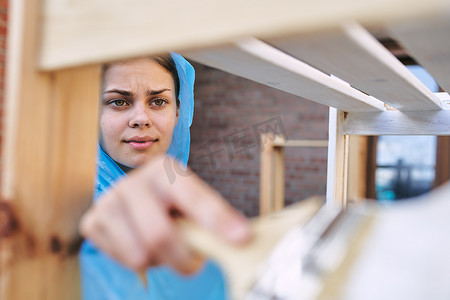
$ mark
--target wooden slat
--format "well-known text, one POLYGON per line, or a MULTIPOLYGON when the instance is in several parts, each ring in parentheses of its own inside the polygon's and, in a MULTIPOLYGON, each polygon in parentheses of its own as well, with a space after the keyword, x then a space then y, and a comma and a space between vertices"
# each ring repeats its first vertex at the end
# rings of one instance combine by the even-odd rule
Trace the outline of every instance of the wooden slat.
POLYGON ((275 141, 274 145, 276 146, 289 147, 327 147, 328 145, 328 141, 326 140, 286 140, 278 143, 275 141))
POLYGON ((371 24, 420 16, 435 16, 448 12, 449 4, 447 0, 377 0, 343 0, 339 1, 325 0, 312 1, 270 0, 249 1, 233 0, 212 0, 208 1, 198 0, 187 1, 183 0, 164 1, 148 0, 96 0, 84 1, 62 0, 47 0, 42 15, 44 23, 42 42, 40 66, 45 69, 52 69, 82 64, 100 62, 134 56, 152 54, 169 49, 177 51, 197 47, 216 45, 242 36, 271 37, 283 34, 304 32, 336 26, 343 21, 355 19, 364 24, 371 24))
POLYGON ((285 172, 284 151, 284 147, 274 147, 274 177, 274 195, 273 212, 279 211, 284 208, 285 202, 285 172))
POLYGON ((266 215, 273 211, 273 205, 274 189, 273 182, 274 180, 273 175, 274 171, 273 152, 273 136, 265 134, 260 136, 264 146, 261 150, 260 159, 260 187, 259 191, 260 195, 259 208, 259 214, 262 216, 266 215))
POLYGON ((385 102, 398 109, 405 110, 435 110, 440 109, 440 100, 397 59, 366 30, 360 25, 354 22, 350 22, 335 29, 324 32, 315 32, 310 34, 278 39, 271 39, 269 43, 289 54, 327 73, 332 74, 348 82, 353 86, 385 102))
POLYGON ((450 155, 449 157, 450 149, 450 136, 441 136, 437 138, 436 155, 436 164, 435 179, 433 183, 433 187, 437 187, 445 183, 450 180, 450 155))
MULTIPOLYGON (((343 226, 334 229, 337 234, 331 238, 338 244, 347 246, 342 248, 329 246, 329 251, 322 249, 321 255, 317 261, 329 261, 330 257, 337 256, 336 263, 325 264, 336 268, 325 276, 318 286, 324 287, 319 296, 313 299, 377 300, 382 299, 386 300, 403 299, 413 300, 432 299, 447 299, 450 294, 450 289, 446 279, 450 277, 450 261, 447 256, 450 251, 450 239, 448 234, 450 207, 450 185, 447 185, 409 201, 400 201, 377 207, 373 209, 375 205, 367 205, 363 218, 347 227, 357 229, 351 233, 351 239, 342 238, 350 231, 343 226)), ((350 208, 350 213, 361 214, 360 208, 350 208)))
POLYGON ((342 207, 346 206, 347 202, 348 163, 348 158, 349 136, 344 134, 343 125, 345 112, 330 108, 329 115, 329 141, 327 165, 327 180, 326 203, 331 206, 342 207))
POLYGON ((330 206, 334 206, 334 194, 336 178, 335 169, 336 171, 336 146, 335 148, 337 137, 337 114, 336 109, 329 107, 329 120, 328 124, 329 124, 328 134, 327 169, 327 173, 326 196, 326 204, 330 206))
POLYGON ((283 148, 275 145, 280 143, 283 139, 282 137, 271 134, 261 134, 261 143, 264 145, 261 151, 260 162, 260 215, 264 216, 274 212, 280 210, 284 207, 284 161, 283 148))
POLYGON ((331 77, 269 45, 254 38, 249 38, 224 46, 194 51, 182 52, 186 57, 206 65, 255 81, 308 99, 324 105, 335 107, 344 111, 379 111, 384 109, 384 103, 355 89, 338 79, 331 77))
POLYGON ((348 177, 347 190, 348 188, 347 196, 349 203, 357 203, 367 198, 367 178, 369 175, 367 164, 368 162, 368 136, 356 136, 352 135, 354 136, 349 136, 348 171, 348 177))
POLYGON ((450 17, 445 18, 435 18, 434 20, 410 22, 389 27, 389 30, 393 35, 408 51, 434 78, 445 91, 450 92, 450 78, 449 74, 450 66, 450 17))
POLYGON ((450 110, 443 110, 439 111, 411 111, 407 112, 393 111, 389 111, 378 113, 348 113, 343 124, 345 134, 354 135, 450 135, 450 110))
POLYGON ((11 10, 9 26, 11 37, 8 41, 6 98, 6 138, 3 148, 2 157, 5 161, 2 179, 2 193, 0 205, 0 248, 0 299, 16 300, 29 299, 80 299, 78 263, 78 248, 80 240, 77 229, 78 219, 92 200, 95 166, 97 131, 96 117, 98 92, 100 85, 100 66, 85 67, 48 73, 39 72, 36 68, 38 34, 39 1, 14 0, 10 2, 11 10))

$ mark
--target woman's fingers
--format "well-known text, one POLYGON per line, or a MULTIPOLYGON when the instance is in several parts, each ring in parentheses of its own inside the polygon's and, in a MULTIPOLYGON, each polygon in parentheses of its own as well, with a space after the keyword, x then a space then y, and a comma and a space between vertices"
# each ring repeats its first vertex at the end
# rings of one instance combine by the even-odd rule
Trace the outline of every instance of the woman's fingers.
POLYGON ((142 243, 147 255, 147 266, 163 263, 168 263, 184 273, 188 273, 192 271, 192 266, 197 260, 193 253, 187 247, 175 229, 174 223, 164 199, 158 198, 152 189, 148 181, 153 181, 152 177, 158 177, 156 174, 150 177, 145 177, 141 175, 132 174, 116 186, 115 194, 119 195, 124 207, 124 212, 140 242, 142 243))
POLYGON ((99 200, 83 217, 80 227, 82 234, 88 238, 104 252, 128 267, 137 270, 150 266, 166 263, 184 273, 190 273, 201 265, 201 260, 185 244, 176 228, 171 210, 175 209, 181 215, 218 234, 227 240, 234 243, 243 243, 250 238, 250 231, 248 223, 244 217, 230 206, 219 194, 194 174, 176 172, 175 177, 169 178, 167 171, 167 159, 172 165, 177 163, 172 159, 165 157, 153 160, 137 170, 132 172, 99 200))
POLYGON ((146 253, 143 246, 132 227, 128 219, 123 214, 124 211, 119 201, 110 198, 106 201, 99 202, 95 205, 84 215, 80 225, 80 230, 83 235, 94 243, 98 247, 111 257, 132 269, 136 269, 146 263, 146 253))
POLYGON ((145 269, 147 267, 166 263, 171 265, 178 270, 184 273, 192 272, 193 264, 197 259, 178 236, 171 219, 161 203, 155 199, 151 193, 145 192, 145 183, 135 179, 123 181, 101 198, 83 217, 80 227, 81 232, 105 253, 129 268, 137 270, 145 269))
POLYGON ((234 243, 244 243, 249 240, 251 234, 249 225, 247 220, 226 201, 221 195, 208 185, 190 170, 183 171, 180 167, 177 167, 178 162, 168 156, 151 162, 143 168, 137 171, 145 178, 150 178, 152 173, 161 175, 148 182, 152 188, 164 202, 171 207, 178 209, 185 217, 218 234, 227 240, 234 243), (176 172, 171 172, 167 170, 167 160, 170 160, 171 164, 176 172))

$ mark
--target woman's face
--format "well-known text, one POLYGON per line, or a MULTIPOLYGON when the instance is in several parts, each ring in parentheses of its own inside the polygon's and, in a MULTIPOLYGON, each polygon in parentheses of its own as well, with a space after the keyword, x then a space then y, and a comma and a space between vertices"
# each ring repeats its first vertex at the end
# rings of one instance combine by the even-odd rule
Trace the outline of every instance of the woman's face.
POLYGON ((115 63, 109 66, 104 75, 104 88, 102 97, 100 121, 100 144, 104 150, 113 160, 126 167, 135 168, 147 161, 150 157, 166 154, 171 144, 174 128, 178 120, 178 110, 176 106, 176 100, 174 83, 171 74, 156 62, 149 58, 143 58, 124 62, 115 63))

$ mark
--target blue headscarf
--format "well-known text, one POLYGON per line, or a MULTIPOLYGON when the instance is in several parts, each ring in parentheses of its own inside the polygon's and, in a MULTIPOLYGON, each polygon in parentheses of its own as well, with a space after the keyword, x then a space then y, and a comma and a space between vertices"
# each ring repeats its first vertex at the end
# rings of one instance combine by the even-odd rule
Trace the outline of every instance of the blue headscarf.
POLYGON ((170 53, 176 65, 180 83, 179 97, 180 101, 180 109, 178 122, 174 130, 173 139, 168 151, 168 154, 176 158, 186 166, 188 161, 190 145, 190 127, 192 123, 194 106, 194 96, 193 91, 194 87, 195 73, 194 69, 191 64, 184 59, 181 55, 174 53, 170 53))
MULTIPOLYGON (((173 300, 206 299, 217 300, 227 299, 227 295, 223 275, 218 267, 212 261, 207 261, 201 270, 192 276, 182 276, 166 266, 148 269, 146 273, 148 284, 148 291, 144 286, 136 272, 126 268, 98 250, 91 242, 84 241, 79 257, 81 269, 83 300, 138 300, 142 299, 173 300)), ((180 110, 178 122, 174 130, 173 140, 167 153, 176 158, 186 167, 188 161, 190 142, 190 133, 189 129, 192 123, 194 103, 193 92, 195 73, 194 68, 180 54, 170 53, 175 62, 180 82, 179 98, 180 102, 180 110)), ((122 177, 127 175, 99 146, 97 162, 97 178, 94 199, 98 199, 111 186, 122 177)))

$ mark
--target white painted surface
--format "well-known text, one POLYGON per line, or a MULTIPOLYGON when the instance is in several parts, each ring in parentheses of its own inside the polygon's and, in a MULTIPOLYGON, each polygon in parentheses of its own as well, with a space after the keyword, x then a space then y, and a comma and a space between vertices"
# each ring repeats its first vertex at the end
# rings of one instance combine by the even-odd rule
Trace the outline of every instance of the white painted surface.
POLYGON ((419 300, 427 299, 440 300, 446 300, 450 298, 450 285, 447 281, 450 277, 450 237, 449 233, 450 223, 450 183, 438 189, 417 199, 411 199, 382 208, 378 212, 373 227, 356 259, 344 288, 340 299, 353 300, 396 300, 400 299, 419 300))
POLYGON ((438 111, 411 111, 407 112, 397 111, 388 111, 377 113, 368 113, 364 112, 358 113, 348 113, 344 123, 344 133, 351 135, 438 135, 450 135, 450 110, 442 110, 438 111))
POLYGON ((379 111, 384 110, 384 103, 351 87, 347 84, 320 71, 255 38, 246 38, 231 44, 202 50, 182 52, 182 54, 191 59, 209 66, 288 92, 321 104, 337 108, 344 111, 379 111))
POLYGON ((405 110, 435 110, 440 109, 440 102, 438 98, 392 54, 367 31, 360 25, 354 22, 350 22, 336 28, 322 32, 314 32, 310 34, 269 40, 269 43, 289 54, 327 73, 332 74, 346 81, 358 89, 381 100, 398 109, 405 110))
POLYGON ((329 112, 329 118, 328 141, 328 147, 327 170, 327 174, 326 197, 326 204, 330 206, 334 206, 335 179, 336 161, 336 134, 337 130, 336 126, 337 122, 337 110, 330 107, 329 112))
POLYGON ((419 20, 414 22, 410 22, 402 24, 393 25, 389 28, 394 37, 405 47, 412 57, 414 57, 434 78, 445 92, 450 92, 450 78, 449 74, 450 64, 450 17, 442 17, 429 20, 419 20))

